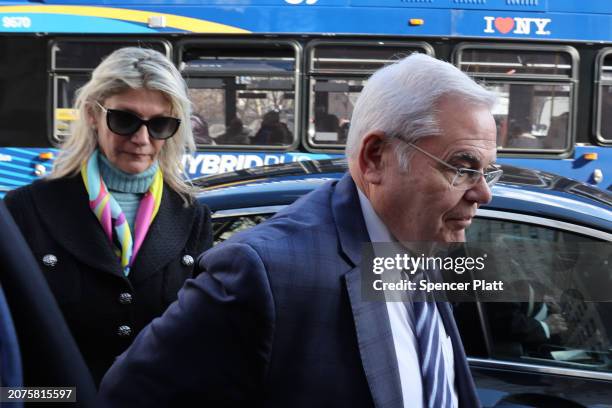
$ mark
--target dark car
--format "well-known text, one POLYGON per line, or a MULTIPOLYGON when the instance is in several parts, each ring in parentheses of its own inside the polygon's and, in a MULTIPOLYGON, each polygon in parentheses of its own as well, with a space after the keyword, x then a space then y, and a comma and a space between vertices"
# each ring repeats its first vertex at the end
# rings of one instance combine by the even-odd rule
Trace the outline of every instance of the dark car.
MULTIPOLYGON (((483 407, 612 407, 612 275, 612 195, 579 182, 548 173, 504 166, 504 176, 493 188, 493 201, 480 208, 467 234, 467 240, 488 243, 500 254, 493 265, 493 273, 533 296, 516 302, 500 303, 477 301, 453 304, 454 310, 483 407)), ((198 179, 195 183, 206 190, 199 198, 213 210, 215 242, 221 242, 237 232, 260 223, 284 207, 327 181, 339 179, 347 169, 346 160, 310 161, 249 169, 198 179)))

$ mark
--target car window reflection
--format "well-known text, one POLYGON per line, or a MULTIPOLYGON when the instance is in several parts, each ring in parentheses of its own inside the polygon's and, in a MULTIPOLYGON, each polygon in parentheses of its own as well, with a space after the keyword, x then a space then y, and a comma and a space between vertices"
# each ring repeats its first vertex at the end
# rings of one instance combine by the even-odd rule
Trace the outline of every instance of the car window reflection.
POLYGON ((220 243, 228 239, 236 233, 250 228, 266 220, 271 217, 271 214, 262 214, 260 215, 254 215, 235 217, 231 217, 215 220, 213 223, 213 239, 215 245, 220 243))
MULTIPOLYGON (((510 289, 531 294, 529 301, 496 303, 462 303, 454 305, 455 315, 468 357, 485 357, 486 351, 494 359, 553 366, 612 372, 612 302, 589 302, 577 282, 586 283, 610 274, 606 265, 612 264, 612 259, 605 259, 606 254, 597 255, 603 262, 593 262, 593 255, 584 253, 584 245, 598 243, 595 239, 552 228, 511 221, 477 218, 468 231, 468 241, 491 242, 503 252, 521 255, 504 257, 506 262, 496 264, 491 273, 509 283, 510 289)), ((254 226, 270 218, 273 214, 257 214, 245 216, 229 217, 215 220, 213 228, 215 244, 221 243, 236 233, 254 226)))
POLYGON ((507 282, 508 288, 527 295, 527 301, 513 302, 486 303, 482 305, 485 334, 489 336, 491 357, 499 359, 600 371, 612 372, 612 302, 593 301, 593 295, 603 282, 608 289, 611 283, 609 273, 610 251, 599 251, 595 253, 589 248, 602 248, 601 243, 588 237, 551 228, 502 220, 478 219, 468 232, 468 240, 491 242, 501 251, 506 251, 508 255, 494 265, 490 273, 507 282))

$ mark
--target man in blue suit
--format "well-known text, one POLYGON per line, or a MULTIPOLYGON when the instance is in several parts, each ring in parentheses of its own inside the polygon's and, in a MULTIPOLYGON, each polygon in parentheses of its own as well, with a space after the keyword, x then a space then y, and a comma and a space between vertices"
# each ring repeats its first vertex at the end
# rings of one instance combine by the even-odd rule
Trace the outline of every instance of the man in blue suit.
POLYGON ((496 181, 500 172, 491 168, 496 154, 496 126, 490 110, 496 97, 451 65, 420 54, 414 54, 375 73, 367 83, 355 107, 348 140, 349 174, 337 182, 330 182, 286 208, 270 220, 215 247, 198 259, 202 274, 185 284, 176 302, 138 336, 130 349, 120 357, 104 378, 101 388, 102 401, 111 407, 186 406, 197 400, 199 406, 328 407, 475 407, 479 405, 457 328, 448 304, 440 302, 379 302, 362 298, 361 282, 362 244, 367 242, 462 241, 478 206, 491 200, 490 185, 496 181))

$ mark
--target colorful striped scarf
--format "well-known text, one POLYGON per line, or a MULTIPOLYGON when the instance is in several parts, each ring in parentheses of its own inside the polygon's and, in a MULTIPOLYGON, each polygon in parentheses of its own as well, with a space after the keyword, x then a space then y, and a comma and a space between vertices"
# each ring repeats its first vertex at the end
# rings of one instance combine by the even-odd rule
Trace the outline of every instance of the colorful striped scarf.
POLYGON ((120 259, 124 274, 128 276, 134 260, 159 209, 163 190, 163 176, 159 167, 155 174, 150 187, 141 200, 134 224, 135 233, 133 237, 124 213, 118 203, 108 191, 100 173, 98 163, 98 150, 95 150, 87 161, 82 162, 81 173, 89 198, 89 206, 98 219, 111 245, 115 245, 117 254, 120 259))

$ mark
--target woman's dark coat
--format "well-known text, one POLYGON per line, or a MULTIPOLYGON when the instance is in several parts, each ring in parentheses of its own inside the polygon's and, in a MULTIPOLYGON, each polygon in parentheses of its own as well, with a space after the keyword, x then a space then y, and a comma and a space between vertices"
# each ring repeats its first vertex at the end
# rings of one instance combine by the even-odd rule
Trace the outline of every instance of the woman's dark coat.
POLYGON ((211 246, 211 233, 210 214, 207 208, 199 204, 186 207, 178 194, 165 185, 159 210, 136 257, 128 277, 124 276, 120 263, 99 222, 89 207, 87 194, 80 176, 48 181, 40 181, 6 194, 5 201, 40 265, 97 384, 118 355, 126 349, 141 329, 164 311, 177 297, 177 293, 186 279, 193 275, 196 256, 211 246), (53 255, 57 260, 54 266, 50 256, 45 255, 53 255))

